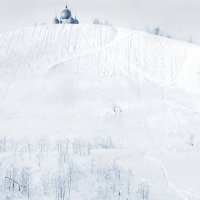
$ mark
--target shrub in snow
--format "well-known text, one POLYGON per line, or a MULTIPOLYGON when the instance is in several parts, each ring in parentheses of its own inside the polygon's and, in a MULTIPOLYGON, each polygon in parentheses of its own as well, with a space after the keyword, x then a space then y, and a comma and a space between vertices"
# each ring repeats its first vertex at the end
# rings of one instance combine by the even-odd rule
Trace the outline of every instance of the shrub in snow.
POLYGON ((161 30, 160 27, 156 26, 158 27, 150 28, 146 28, 146 32, 148 32, 152 34, 165 37, 170 38, 172 37, 168 34, 164 33, 165 32, 161 30))

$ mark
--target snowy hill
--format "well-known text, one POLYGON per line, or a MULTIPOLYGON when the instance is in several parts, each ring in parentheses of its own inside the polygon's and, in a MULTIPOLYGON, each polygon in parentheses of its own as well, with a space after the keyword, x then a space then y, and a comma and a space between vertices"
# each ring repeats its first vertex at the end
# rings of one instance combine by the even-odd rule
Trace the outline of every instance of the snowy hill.
POLYGON ((75 73, 92 73, 108 75, 128 75, 137 78, 141 77, 150 80, 157 81, 161 81, 165 83, 178 83, 184 88, 194 92, 199 92, 199 79, 198 68, 200 61, 199 57, 200 47, 193 45, 161 37, 158 37, 142 32, 125 29, 119 29, 111 27, 101 26, 82 25, 76 26, 64 26, 60 25, 56 26, 51 25, 47 26, 39 26, 27 28, 0 36, 1 56, 1 68, 9 67, 14 69, 39 70, 48 70, 75 73))
MULTIPOLYGON (((200 127, 199 123, 200 117, 200 81, 199 76, 200 56, 200 47, 183 42, 152 35, 143 32, 106 26, 90 25, 45 25, 26 28, 5 34, 0 35, 0 133, 1 164, 0 171, 4 171, 13 161, 13 142, 12 149, 5 152, 5 137, 23 140, 25 138, 26 143, 16 144, 15 162, 20 166, 27 165, 38 175, 39 179, 34 181, 40 181, 50 167, 45 163, 51 163, 52 168, 56 168, 52 163, 57 157, 49 158, 49 154, 54 155, 54 150, 38 154, 38 145, 33 142, 40 136, 48 137, 53 142, 67 137, 71 139, 82 138, 87 141, 92 138, 111 138, 115 145, 107 145, 107 139, 102 150, 98 145, 88 145, 97 147, 88 157, 74 158, 80 165, 86 167, 88 163, 99 162, 107 163, 111 161, 116 162, 123 168, 132 170, 135 180, 130 173, 123 173, 125 181, 129 185, 128 175, 132 184, 131 196, 128 185, 125 189, 124 182, 120 182, 122 193, 117 192, 118 196, 100 195, 102 186, 92 182, 99 172, 99 168, 95 169, 96 174, 88 174, 89 169, 80 167, 78 171, 84 174, 76 184, 71 194, 74 199, 129 199, 142 199, 140 194, 144 181, 150 188, 148 200, 177 200, 181 199, 190 200, 200 199, 200 182, 199 177, 200 157, 200 127), (25 149, 25 144, 34 147, 31 152, 39 164, 35 167, 34 158, 29 162, 30 148, 25 149), (81 181, 88 183, 88 188, 83 188, 81 181)), ((41 192, 37 186, 32 188, 33 193, 41 192)), ((0 179, 2 185, 5 177, 1 172, 0 179)), ((103 177, 97 177, 104 186, 103 177)), ((32 199, 37 200, 38 196, 33 194, 32 199)), ((59 198, 55 200, 66 200, 59 198)), ((69 144, 73 146, 74 142, 69 144)))

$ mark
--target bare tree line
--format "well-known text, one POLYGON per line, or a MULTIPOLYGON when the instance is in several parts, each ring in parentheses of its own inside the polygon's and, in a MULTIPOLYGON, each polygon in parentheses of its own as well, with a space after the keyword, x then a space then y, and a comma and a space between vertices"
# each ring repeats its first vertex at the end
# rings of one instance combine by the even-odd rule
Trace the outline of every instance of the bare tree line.
POLYGON ((111 151, 118 149, 118 145, 114 144, 111 138, 105 138, 81 139, 79 138, 71 140, 67 138, 52 142, 46 138, 42 137, 37 140, 30 140, 26 139, 18 141, 7 138, 0 139, 0 147, 1 153, 5 154, 10 153, 7 159, 0 160, 0 199, 7 200, 30 199, 37 200, 38 196, 41 198, 47 198, 51 200, 67 200, 74 199, 74 194, 82 193, 87 196, 87 199, 110 200, 149 200, 149 188, 148 184, 142 185, 134 181, 134 173, 129 169, 125 169, 115 160, 110 160, 102 163, 92 155, 94 150, 100 152, 104 149, 111 151), (54 160, 53 166, 47 166, 51 164, 51 160, 54 160), (84 163, 79 163, 81 159, 84 163))

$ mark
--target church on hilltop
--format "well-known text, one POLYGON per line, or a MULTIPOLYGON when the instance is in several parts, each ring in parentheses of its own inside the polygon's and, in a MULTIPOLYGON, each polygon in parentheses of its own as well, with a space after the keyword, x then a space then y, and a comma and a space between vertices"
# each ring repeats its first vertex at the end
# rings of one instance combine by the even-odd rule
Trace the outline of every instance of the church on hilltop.
POLYGON ((53 24, 79 24, 79 22, 77 18, 76 19, 76 15, 73 19, 71 11, 69 10, 67 6, 66 7, 61 13, 61 15, 59 19, 57 16, 53 19, 53 24))

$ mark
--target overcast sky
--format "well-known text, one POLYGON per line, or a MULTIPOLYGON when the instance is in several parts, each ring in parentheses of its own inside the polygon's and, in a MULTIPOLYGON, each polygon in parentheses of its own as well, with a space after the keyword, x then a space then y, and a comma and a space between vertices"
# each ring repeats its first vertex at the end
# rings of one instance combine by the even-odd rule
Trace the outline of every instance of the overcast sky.
MULTIPOLYGON (((68 4, 74 14, 76 10, 77 16, 81 23, 91 23, 97 16, 101 21, 107 20, 112 24, 116 26, 128 27, 132 28, 143 29, 150 27, 160 26, 165 32, 171 34, 174 38, 188 40, 192 37, 193 42, 200 44, 200 0, 68 0, 68 4)), ((52 18, 64 8, 66 0, 0 0, 0 33, 29 25, 45 23, 51 22, 52 18)))

